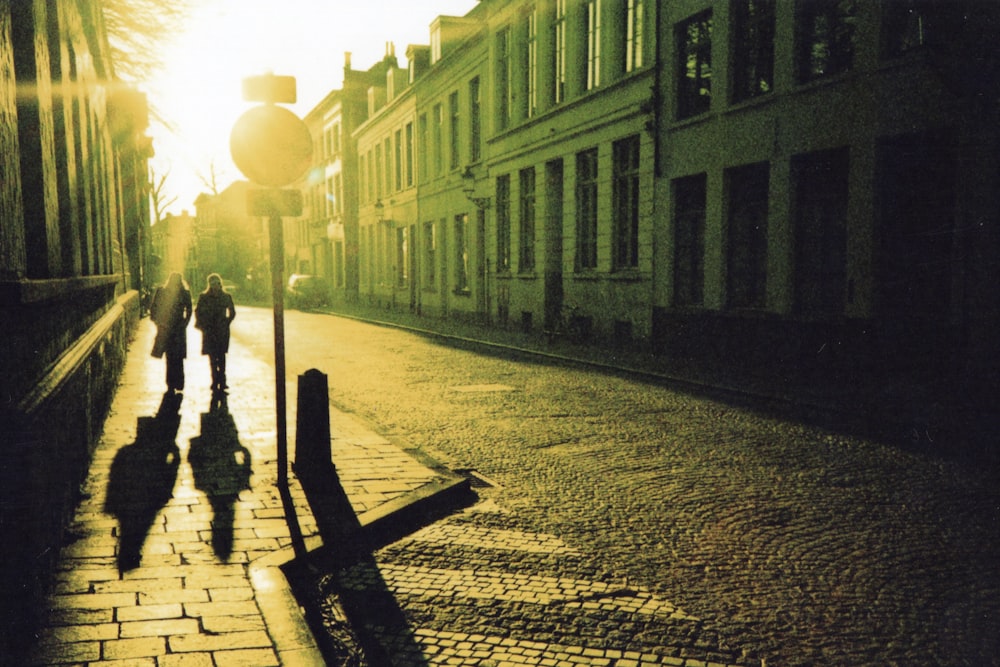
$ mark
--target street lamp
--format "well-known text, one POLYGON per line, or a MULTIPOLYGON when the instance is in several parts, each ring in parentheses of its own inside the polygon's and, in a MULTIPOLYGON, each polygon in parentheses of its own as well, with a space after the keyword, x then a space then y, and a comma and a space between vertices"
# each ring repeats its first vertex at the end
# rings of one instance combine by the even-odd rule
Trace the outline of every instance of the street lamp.
POLYGON ((461 176, 462 180, 462 189, 467 199, 475 205, 478 209, 482 210, 490 207, 490 197, 475 197, 474 194, 476 186, 476 177, 470 166, 467 165, 461 176))
POLYGON ((384 218, 384 213, 385 207, 380 198, 374 204, 375 217, 377 222, 379 223, 383 222, 384 218))

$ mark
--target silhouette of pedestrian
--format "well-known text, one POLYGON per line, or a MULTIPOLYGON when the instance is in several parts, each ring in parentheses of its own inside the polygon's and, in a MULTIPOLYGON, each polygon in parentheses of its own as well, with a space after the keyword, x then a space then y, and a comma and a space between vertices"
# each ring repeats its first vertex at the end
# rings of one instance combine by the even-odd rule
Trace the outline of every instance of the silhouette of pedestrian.
POLYGON ((230 338, 230 324, 237 314, 232 297, 223 287, 221 277, 214 272, 208 276, 206 290, 200 294, 195 311, 195 327, 202 331, 202 354, 208 355, 211 368, 213 392, 224 392, 228 387, 226 377, 226 355, 228 351, 230 338))
POLYGON ((210 403, 210 412, 201 414, 201 433, 190 441, 188 456, 196 488, 206 494, 213 510, 211 545, 219 560, 228 561, 233 551, 235 505, 241 492, 251 488, 250 481, 252 470, 251 455, 248 449, 241 444, 234 420, 228 409, 226 397, 218 392, 210 403))
POLYGON ((166 356, 166 380, 168 392, 176 392, 183 391, 185 382, 183 362, 187 354, 186 330, 192 315, 192 301, 191 294, 179 272, 170 273, 165 285, 157 288, 154 293, 150 309, 150 315, 157 328, 152 355, 158 358, 166 356))
POLYGON ((106 511, 116 516, 119 522, 119 540, 118 559, 119 571, 124 572, 139 567, 142 548, 148 532, 158 513, 171 498, 180 460, 180 452, 175 440, 180 420, 179 408, 183 397, 179 395, 169 391, 164 396, 156 416, 138 416, 135 442, 119 449, 111 465, 105 505, 106 511))

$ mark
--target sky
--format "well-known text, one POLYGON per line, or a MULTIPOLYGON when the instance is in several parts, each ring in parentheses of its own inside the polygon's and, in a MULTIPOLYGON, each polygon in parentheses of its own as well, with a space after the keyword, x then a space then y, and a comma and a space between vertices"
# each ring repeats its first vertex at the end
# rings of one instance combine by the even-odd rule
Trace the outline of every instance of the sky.
POLYGON ((331 91, 341 87, 345 52, 352 52, 352 69, 366 70, 384 57, 387 42, 393 42, 400 66, 406 66, 405 53, 408 44, 429 44, 429 24, 439 15, 463 16, 476 6, 476 0, 192 0, 193 10, 185 28, 166 44, 163 69, 141 86, 164 123, 154 120, 150 130, 156 155, 151 161, 154 183, 166 176, 161 201, 175 200, 166 209, 169 213, 195 212, 194 201, 201 192, 208 192, 212 172, 219 191, 244 177, 233 164, 229 152, 229 135, 238 117, 257 103, 242 100, 242 78, 270 72, 297 78, 297 103, 287 107, 302 118, 331 91))

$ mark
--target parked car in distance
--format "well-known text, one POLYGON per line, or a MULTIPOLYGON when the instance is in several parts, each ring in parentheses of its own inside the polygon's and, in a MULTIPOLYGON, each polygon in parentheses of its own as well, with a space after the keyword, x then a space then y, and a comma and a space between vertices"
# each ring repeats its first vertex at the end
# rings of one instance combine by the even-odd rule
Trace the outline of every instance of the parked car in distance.
POLYGON ((289 279, 286 291, 286 302, 288 307, 295 308, 313 308, 328 304, 328 288, 326 280, 320 276, 305 274, 292 274, 289 279))

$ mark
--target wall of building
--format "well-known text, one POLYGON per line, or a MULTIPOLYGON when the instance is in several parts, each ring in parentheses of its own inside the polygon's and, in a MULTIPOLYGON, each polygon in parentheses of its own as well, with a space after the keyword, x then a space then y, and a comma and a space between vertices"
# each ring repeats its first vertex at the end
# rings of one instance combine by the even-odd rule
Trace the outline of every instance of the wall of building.
POLYGON ((114 78, 97 2, 0 2, 0 114, 0 184, 0 247, 0 334, 6 345, 0 364, 6 396, 0 409, 3 455, 0 464, 0 564, 7 575, 0 591, 0 654, 13 660, 30 634, 38 597, 46 590, 50 565, 62 543, 62 534, 113 395, 130 336, 138 320, 148 212, 136 205, 147 191, 145 162, 149 155, 145 101, 139 93, 108 94, 114 78))
MULTIPOLYGON (((572 311, 594 339, 648 347, 660 353, 724 364, 754 364, 780 375, 800 366, 822 371, 906 370, 919 359, 937 359, 934 369, 994 368, 998 350, 990 335, 998 323, 997 146, 997 68, 989 64, 1000 23, 996 11, 979 3, 829 3, 635 2, 485 0, 461 19, 443 17, 431 26, 429 53, 412 68, 416 119, 416 221, 406 220, 418 284, 417 311, 433 317, 472 317, 506 327, 545 331, 572 311), (590 185, 597 232, 581 235, 586 217, 578 165, 597 171, 590 185), (477 278, 456 292, 456 244, 460 227, 469 253, 462 261, 477 278), (481 147, 472 150, 470 82, 479 80, 481 147), (457 94, 458 159, 451 159, 451 95, 457 94), (622 243, 623 219, 638 211, 634 247, 622 243), (635 152, 637 165, 619 174, 625 149, 635 152), (595 166, 579 160, 596 148, 595 166), (467 166, 473 192, 463 192, 467 166)), ((362 297, 390 307, 414 307, 398 286, 379 290, 365 278, 365 262, 392 262, 391 237, 365 231, 377 218, 373 200, 361 195, 358 210, 362 297)), ((371 95, 370 119, 352 134, 359 145, 372 146, 395 109, 389 95, 371 95)))

